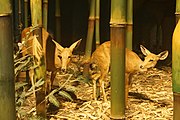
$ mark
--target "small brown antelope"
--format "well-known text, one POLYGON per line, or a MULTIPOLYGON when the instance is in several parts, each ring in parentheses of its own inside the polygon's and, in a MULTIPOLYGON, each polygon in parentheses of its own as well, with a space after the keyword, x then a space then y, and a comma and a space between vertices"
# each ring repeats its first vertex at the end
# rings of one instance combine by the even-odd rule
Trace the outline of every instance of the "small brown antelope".
MULTIPOLYGON (((52 38, 47 31, 43 28, 42 29, 42 38, 43 44, 42 48, 44 53, 45 53, 46 59, 46 71, 50 71, 51 73, 51 82, 50 84, 52 85, 57 72, 60 70, 61 70, 64 72, 66 72, 67 67, 70 61, 74 48, 78 46, 78 44, 82 41, 80 40, 79 40, 73 43, 69 48, 65 48, 63 47, 58 43, 52 39, 52 38)), ((35 39, 31 39, 29 38, 33 36, 33 30, 31 30, 31 27, 30 27, 23 29, 21 36, 22 43, 24 43, 23 47, 22 48, 23 54, 22 52, 23 56, 27 54, 32 54, 33 56, 33 46, 34 48, 33 41, 35 39), (25 41, 27 42, 22 42, 25 41)), ((30 78, 33 78, 31 74, 29 73, 30 78)), ((32 82, 32 79, 31 80, 32 82)))
MULTIPOLYGON (((145 46, 140 45, 140 49, 145 56, 145 58, 143 62, 136 53, 126 48, 126 61, 125 66, 126 64, 125 77, 125 94, 126 104, 127 102, 128 96, 128 92, 130 75, 135 72, 138 72, 147 71, 148 68, 151 68, 155 66, 158 60, 165 60, 168 55, 168 51, 164 51, 156 55, 152 53, 144 47, 145 46)), ((90 59, 90 64, 93 63, 95 63, 98 67, 100 70, 100 75, 99 82, 101 90, 103 95, 104 101, 108 101, 107 100, 104 88, 104 79, 105 77, 108 73, 110 65, 110 41, 107 41, 100 45, 93 53, 90 59)), ((95 79, 93 79, 93 97, 96 101, 96 82, 97 78, 95 79)))

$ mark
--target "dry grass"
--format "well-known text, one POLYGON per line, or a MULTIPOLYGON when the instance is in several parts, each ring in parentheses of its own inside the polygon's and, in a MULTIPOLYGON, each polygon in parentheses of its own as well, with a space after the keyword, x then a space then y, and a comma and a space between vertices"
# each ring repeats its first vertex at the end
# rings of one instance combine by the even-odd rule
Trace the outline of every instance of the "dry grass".
MULTIPOLYGON (((132 81, 132 87, 130 88, 129 95, 129 107, 126 111, 126 118, 129 120, 143 120, 141 119, 148 120, 171 120, 173 116, 173 100, 172 85, 171 76, 172 76, 171 72, 171 68, 167 67, 166 67, 161 70, 154 68, 145 73, 138 73, 133 76, 132 81)), ((100 101, 93 101, 92 98, 92 86, 90 86, 85 83, 80 83, 80 85, 76 86, 77 90, 75 93, 76 94, 78 99, 87 101, 80 105, 77 104, 79 103, 64 102, 63 104, 64 108, 60 109, 58 113, 56 115, 52 115, 52 120, 55 119, 65 119, 69 120, 72 119, 81 120, 79 119, 88 120, 106 120, 110 119, 110 101, 109 101, 105 104, 100 97, 100 101)), ((110 92, 110 88, 106 88, 108 99, 110 100, 110 92)), ((110 76, 109 75, 106 79, 106 86, 110 85, 109 84, 108 82, 110 78, 110 76)))
MULTIPOLYGON (((127 120, 173 120, 173 102, 172 83, 171 78, 172 80, 172 73, 170 67, 165 67, 161 69, 154 68, 144 73, 138 73, 133 75, 132 82, 132 86, 129 91, 129 102, 128 100, 129 107, 126 111, 126 116, 127 120)), ((47 115, 50 120, 106 120, 110 120, 110 89, 109 84, 110 74, 106 78, 106 83, 105 83, 108 102, 103 102, 101 97, 98 101, 93 101, 92 98, 93 88, 91 84, 90 85, 86 83, 82 82, 78 82, 78 84, 74 84, 79 80, 79 71, 76 73, 78 69, 76 68, 68 74, 62 75, 57 75, 55 82, 56 85, 63 85, 67 89, 73 89, 75 97, 73 101, 68 100, 61 97, 58 99, 60 103, 60 107, 53 110, 52 108, 48 110, 47 115), (73 71, 73 77, 67 81, 68 76, 72 74, 73 71), (66 83, 66 85, 63 84, 66 83)), ((26 101, 21 109, 32 115, 35 114, 35 104, 32 96, 26 99, 26 101)))

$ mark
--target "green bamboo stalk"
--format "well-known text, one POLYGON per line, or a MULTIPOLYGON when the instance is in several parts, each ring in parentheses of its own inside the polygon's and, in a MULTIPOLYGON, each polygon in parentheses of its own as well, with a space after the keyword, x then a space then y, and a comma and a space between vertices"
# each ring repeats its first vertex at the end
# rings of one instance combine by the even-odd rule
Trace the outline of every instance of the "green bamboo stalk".
POLYGON ((48 13, 48 0, 43 0, 43 26, 47 31, 47 27, 48 13))
MULTIPOLYGON (((100 24, 100 0, 96 0, 95 5, 95 35, 96 45, 96 49, 100 44, 100 27, 99 29, 100 25, 99 22, 100 24)), ((97 95, 95 96, 99 96, 100 95, 100 91, 99 87, 97 87, 96 92, 97 95)))
POLYGON ((180 101, 179 103, 180 97, 180 80, 179 82, 180 74, 180 63, 179 59, 180 55, 180 50, 179 45, 180 45, 179 41, 180 29, 180 19, 179 22, 178 22, 174 31, 173 35, 172 44, 173 42, 172 49, 172 72, 173 78, 172 76, 173 80, 173 87, 174 103, 174 112, 173 116, 174 120, 179 120, 180 118, 179 114, 180 110, 180 101))
MULTIPOLYGON (((95 16, 95 0, 91 0, 90 14, 89 17, 88 28, 87 39, 86 43, 85 58, 84 56, 85 61, 90 59, 92 50, 93 37, 94 33, 95 16)), ((89 79, 89 64, 85 64, 84 66, 83 75, 86 79, 85 82, 88 82, 89 81, 88 77, 89 79)))
MULTIPOLYGON (((39 36, 37 37, 39 44, 40 42, 41 46, 43 46, 42 35, 42 28, 41 30, 42 26, 42 1, 40 0, 31 0, 31 14, 32 22, 32 26, 36 27, 38 28, 34 30, 34 34, 39 36)), ((36 108, 37 114, 38 116, 44 118, 45 120, 46 116, 46 111, 45 94, 45 84, 44 84, 41 90, 37 91, 36 94, 36 108)), ((46 65, 45 60, 46 62, 45 55, 43 54, 40 59, 40 60, 37 61, 37 63, 42 63, 33 71, 35 72, 34 77, 35 81, 37 81, 41 79, 45 81, 46 79, 46 65)))
POLYGON ((15 93, 14 74, 14 68, 13 55, 13 51, 12 28, 12 13, 11 0, 1 0, 0 3, 0 30, 1 28, 0 37, 0 104, 1 102, 0 109, 0 120, 14 120, 16 119, 15 104, 15 93))
POLYGON ((19 27, 20 31, 21 31, 24 24, 23 21, 24 23, 23 18, 23 12, 21 11, 24 11, 24 6, 22 4, 22 0, 18 0, 19 3, 18 8, 19 6, 18 11, 19 22, 18 20, 19 23, 19 27))
POLYGON ((173 100, 174 103, 173 108, 173 120, 179 120, 180 118, 179 114, 180 112, 180 83, 179 79, 180 77, 180 63, 179 59, 180 55, 180 46, 179 48, 180 44, 179 42, 180 36, 179 37, 180 33, 180 0, 176 0, 176 21, 178 21, 178 22, 175 28, 172 39, 172 80, 173 94, 174 100, 173 98, 174 102, 173 100))
POLYGON ((100 44, 100 32, 99 28, 100 14, 100 0, 96 0, 95 6, 96 5, 95 11, 96 9, 95 16, 95 33, 96 45, 96 49, 100 44))
POLYGON ((31 16, 32 26, 36 26, 34 27, 38 26, 41 26, 42 28, 42 1, 40 0, 31 0, 31 4, 30 2, 31 8, 31 16))
POLYGON ((20 37, 19 25, 19 21, 18 10, 19 6, 18 1, 20 0, 14 0, 14 4, 13 2, 14 6, 14 10, 13 8, 14 16, 13 14, 14 19, 13 17, 14 21, 14 37, 16 42, 19 41, 20 37))
MULTIPOLYGON (((156 27, 157 27, 156 32, 156 44, 159 45, 160 43, 161 40, 162 42, 162 29, 161 25, 158 24, 156 27)), ((156 49, 158 49, 157 47, 156 49)))
POLYGON ((28 0, 24 0, 24 21, 25 25, 24 26, 25 28, 28 27, 28 0))
POLYGON ((111 3, 111 10, 110 29, 111 47, 111 117, 114 119, 124 119, 125 117, 125 35, 126 17, 126 1, 124 0, 112 0, 111 3))
POLYGON ((55 13, 56 21, 56 32, 55 33, 56 39, 59 43, 61 39, 61 22, 60 24, 61 20, 60 22, 61 17, 60 12, 60 0, 56 0, 56 9, 55 13))
POLYGON ((132 37, 133 31, 132 33, 133 29, 133 0, 128 0, 127 3, 127 21, 126 36, 126 47, 132 50, 132 37))
POLYGON ((175 12, 176 16, 176 24, 180 18, 180 0, 176 0, 176 14, 175 12))

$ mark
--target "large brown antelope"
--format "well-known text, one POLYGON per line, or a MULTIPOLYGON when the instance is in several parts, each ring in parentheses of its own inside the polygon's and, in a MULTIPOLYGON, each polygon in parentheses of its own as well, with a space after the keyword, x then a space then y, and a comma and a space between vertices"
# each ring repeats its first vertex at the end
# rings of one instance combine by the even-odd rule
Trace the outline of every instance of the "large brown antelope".
MULTIPOLYGON (((53 40, 49 33, 43 28, 42 29, 42 50, 46 57, 46 71, 52 72, 51 73, 51 85, 52 85, 57 72, 60 70, 61 70, 64 72, 66 72, 68 64, 69 64, 71 59, 72 53, 75 47, 77 47, 81 40, 79 40, 75 42, 69 47, 65 48, 60 45, 60 44, 53 40)), ((23 56, 27 54, 32 54, 33 56, 34 49, 33 49, 35 45, 34 46, 35 42, 33 41, 37 39, 35 38, 39 36, 36 36, 32 38, 33 34, 34 34, 32 29, 31 27, 27 27, 29 28, 25 28, 22 32, 21 37, 22 43, 25 45, 22 45, 22 52, 23 56), (23 42, 24 41, 26 42, 23 42)), ((29 72, 31 81, 32 83, 33 76, 33 72, 29 72)))
MULTIPOLYGON (((136 53, 126 48, 126 57, 125 68, 126 66, 125 75, 125 94, 126 104, 127 102, 128 96, 128 92, 130 75, 135 72, 138 72, 147 71, 148 68, 153 68, 156 64, 158 60, 162 60, 166 59, 168 55, 168 51, 164 51, 156 55, 152 53, 144 47, 145 46, 140 45, 141 52, 145 55, 145 58, 143 62, 136 53)), ((95 63, 98 67, 100 71, 100 78, 98 79, 96 75, 96 79, 93 79, 93 97, 96 101, 97 100, 96 95, 96 80, 98 80, 99 80, 100 88, 101 88, 104 100, 104 101, 108 101, 107 100, 104 88, 104 79, 105 77, 108 73, 110 65, 110 41, 107 41, 99 46, 93 53, 89 61, 88 62, 86 61, 85 63, 95 63)))

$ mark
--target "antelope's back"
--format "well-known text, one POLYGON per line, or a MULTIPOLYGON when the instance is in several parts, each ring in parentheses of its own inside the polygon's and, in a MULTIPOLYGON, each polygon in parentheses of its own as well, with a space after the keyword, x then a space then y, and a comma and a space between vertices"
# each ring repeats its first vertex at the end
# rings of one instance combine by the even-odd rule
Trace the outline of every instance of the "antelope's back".
POLYGON ((126 49, 126 73, 134 72, 139 70, 140 68, 141 63, 142 61, 136 53, 132 51, 127 48, 126 49))
MULTIPOLYGON (((52 40, 52 38, 48 32, 43 28, 42 27, 42 31, 43 47, 43 52, 45 53, 46 61, 46 69, 49 71, 54 71, 56 69, 54 63, 55 45, 52 40)), ((27 28, 26 28, 22 31, 21 36, 21 41, 25 41, 25 44, 22 49, 23 53, 22 54, 23 56, 27 54, 33 54, 33 40, 32 42, 31 38, 33 35, 33 30, 32 32, 30 27, 29 27, 27 28)))
POLYGON ((91 58, 91 62, 96 64, 100 67, 102 68, 105 67, 109 67, 110 63, 110 41, 106 41, 108 42, 105 42, 98 47, 93 53, 91 58))

